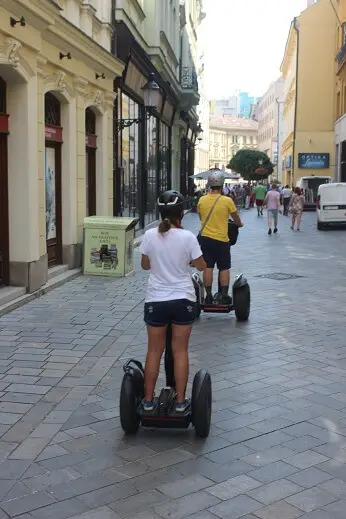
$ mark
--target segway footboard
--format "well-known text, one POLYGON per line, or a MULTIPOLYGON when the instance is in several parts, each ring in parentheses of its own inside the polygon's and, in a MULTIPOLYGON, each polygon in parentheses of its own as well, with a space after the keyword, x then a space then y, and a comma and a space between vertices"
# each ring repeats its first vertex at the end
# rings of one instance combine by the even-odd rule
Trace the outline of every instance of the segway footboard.
POLYGON ((188 406, 184 413, 176 412, 175 409, 175 393, 174 389, 170 387, 167 387, 162 389, 159 397, 155 399, 154 403, 155 403, 153 411, 145 411, 142 406, 139 406, 138 411, 142 427, 149 427, 169 429, 169 428, 176 429, 184 429, 188 428, 191 422, 191 406, 188 406))

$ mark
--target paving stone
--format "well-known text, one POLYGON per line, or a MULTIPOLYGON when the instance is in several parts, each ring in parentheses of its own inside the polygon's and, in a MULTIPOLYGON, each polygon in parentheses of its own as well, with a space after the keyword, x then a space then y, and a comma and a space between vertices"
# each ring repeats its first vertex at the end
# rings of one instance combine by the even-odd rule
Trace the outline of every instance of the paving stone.
POLYGON ((306 451, 295 455, 290 457, 286 457, 286 462, 302 470, 324 462, 328 460, 328 458, 316 452, 311 450, 306 451))
MULTIPOLYGON (((119 515, 117 515, 114 511, 107 507, 102 507, 97 509, 79 514, 72 517, 69 518, 71 519, 119 519, 119 515)), ((137 516, 133 518, 136 519, 137 516)), ((156 518, 152 518, 150 519, 154 519, 156 518)), ((151 518, 146 518, 149 519, 151 518)))
POLYGON ((132 483, 126 481, 95 490, 79 496, 79 500, 81 500, 87 506, 97 508, 106 505, 112 504, 117 500, 124 499, 129 497, 138 493, 138 492, 132 483))
POLYGON ((224 501, 216 506, 212 506, 209 511, 218 517, 222 519, 238 519, 246 515, 262 508, 264 508, 262 504, 247 496, 243 495, 239 495, 227 501, 224 501))
POLYGON ((282 461, 278 461, 264 466, 254 470, 248 473, 248 476, 252 477, 257 480, 263 483, 270 483, 276 480, 283 478, 289 478, 290 475, 295 473, 299 470, 297 468, 282 461))
POLYGON ((20 414, 9 413, 0 412, 0 424, 5 425, 12 425, 18 422, 22 417, 22 415, 20 414))
MULTIPOLYGON (((3 511, 9 515, 10 517, 14 517, 27 512, 30 512, 53 503, 54 499, 48 494, 44 492, 38 492, 33 494, 27 495, 11 501, 6 501, 1 503, 1 507, 3 511)), ((44 517, 48 517, 47 515, 44 517)))
POLYGON ((9 459, 18 460, 34 460, 44 449, 48 444, 50 440, 49 438, 26 438, 21 444, 9 457, 9 459))
POLYGON ((248 476, 242 475, 244 476, 238 476, 222 483, 206 488, 207 492, 222 500, 228 500, 239 495, 247 493, 252 490, 262 485, 262 483, 248 476))
POLYGON ((277 461, 282 460, 288 461, 286 458, 293 457, 293 461, 297 461, 292 455, 294 451, 280 446, 276 446, 253 454, 248 455, 243 457, 241 460, 252 465, 256 467, 264 466, 277 461))
POLYGON ((346 504, 346 500, 338 500, 324 507, 324 512, 326 512, 328 519, 331 517, 334 519, 344 519, 345 515, 346 504))
POLYGON ((14 393, 35 394, 43 395, 47 393, 51 388, 50 386, 41 386, 25 384, 12 384, 8 386, 7 390, 14 393))
POLYGON ((331 493, 339 497, 340 498, 344 497, 346 494, 346 482, 342 480, 335 478, 319 483, 318 487, 323 490, 331 493))
POLYGON ((281 479, 247 492, 247 495, 260 502, 266 505, 268 505, 285 498, 291 495, 298 493, 303 488, 296 484, 284 479, 281 479))
POLYGON ((289 497, 285 499, 288 503, 306 512, 310 512, 316 509, 324 507, 329 504, 337 500, 336 496, 330 493, 315 487, 301 492, 289 497))
POLYGON ((199 512, 215 505, 219 500, 205 492, 201 491, 181 498, 179 501, 174 501, 166 504, 162 504, 154 506, 154 511, 164 518, 167 519, 181 519, 193 514, 199 512))
POLYGON ((45 490, 50 487, 51 487, 77 479, 80 477, 80 474, 70 468, 68 469, 61 469, 34 477, 30 478, 26 478, 22 480, 25 485, 33 491, 38 491, 45 490))
POLYGON ((70 519, 72 513, 72 517, 81 514, 82 514, 88 510, 86 506, 77 499, 70 499, 65 501, 57 503, 52 504, 39 509, 34 510, 30 512, 31 517, 38 519, 70 519))
POLYGON ((170 483, 167 483, 156 488, 160 491, 160 492, 172 498, 177 499, 201 490, 206 489, 209 487, 213 488, 214 482, 208 479, 203 476, 197 474, 186 478, 181 479, 178 481, 170 483))
MULTIPOLYGON (((286 478, 301 486, 306 488, 310 488, 321 484, 329 481, 327 480, 332 480, 332 476, 325 472, 315 467, 311 467, 291 475, 286 478)), ((346 490, 346 484, 345 487, 346 490)))
POLYGON ((147 459, 146 462, 150 468, 157 469, 170 466, 179 463, 183 461, 189 460, 194 458, 194 456, 188 452, 181 449, 173 449, 173 450, 161 453, 147 459))
POLYGON ((117 515, 117 518, 133 518, 134 513, 140 512, 141 510, 153 507, 155 505, 162 504, 166 503, 169 499, 169 497, 155 490, 148 491, 131 496, 125 499, 122 499, 113 503, 109 504, 109 507, 115 511, 117 515))
POLYGON ((279 501, 254 512, 256 513, 254 515, 260 519, 296 519, 302 516, 302 511, 294 507, 283 501, 279 501))
POLYGON ((0 463, 0 479, 11 480, 16 480, 20 478, 23 473, 27 470, 30 465, 30 461, 22 460, 10 460, 6 459, 0 463))

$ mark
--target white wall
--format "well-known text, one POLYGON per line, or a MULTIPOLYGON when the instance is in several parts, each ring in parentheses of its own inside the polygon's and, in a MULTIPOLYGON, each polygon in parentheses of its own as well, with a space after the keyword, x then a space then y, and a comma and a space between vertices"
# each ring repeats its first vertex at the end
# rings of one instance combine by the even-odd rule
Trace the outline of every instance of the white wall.
POLYGON ((111 21, 111 0, 85 0, 82 5, 81 0, 65 0, 64 7, 60 14, 68 19, 73 24, 78 27, 90 37, 107 50, 110 51, 111 47, 111 33, 109 25, 111 21))

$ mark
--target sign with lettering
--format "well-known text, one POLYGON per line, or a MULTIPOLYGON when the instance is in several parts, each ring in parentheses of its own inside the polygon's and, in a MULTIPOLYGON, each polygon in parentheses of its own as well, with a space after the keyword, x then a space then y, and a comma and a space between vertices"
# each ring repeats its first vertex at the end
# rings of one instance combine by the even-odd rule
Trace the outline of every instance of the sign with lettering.
POLYGON ((86 147, 96 148, 97 146, 97 136, 92 134, 86 134, 85 137, 85 143, 86 147))
POLYGON ((8 120, 9 116, 7 115, 0 115, 0 133, 8 133, 9 129, 8 124, 8 120))
POLYGON ((330 153, 298 153, 298 167, 301 169, 328 169, 330 166, 330 153))
POLYGON ((62 142, 62 128, 57 126, 47 125, 45 125, 45 140, 57 142, 62 142))

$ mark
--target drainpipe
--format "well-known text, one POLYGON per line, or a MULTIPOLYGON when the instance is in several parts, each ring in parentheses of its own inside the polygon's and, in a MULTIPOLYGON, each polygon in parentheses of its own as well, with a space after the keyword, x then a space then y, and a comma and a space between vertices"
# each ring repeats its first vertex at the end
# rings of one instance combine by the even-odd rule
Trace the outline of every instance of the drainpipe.
POLYGON ((299 59, 300 41, 299 24, 296 16, 293 21, 295 32, 296 30, 297 41, 296 64, 296 89, 295 106, 294 125, 293 146, 293 150, 291 176, 291 184, 293 183, 295 170, 295 165, 296 135, 297 123, 298 101, 298 88, 299 66, 299 59))

